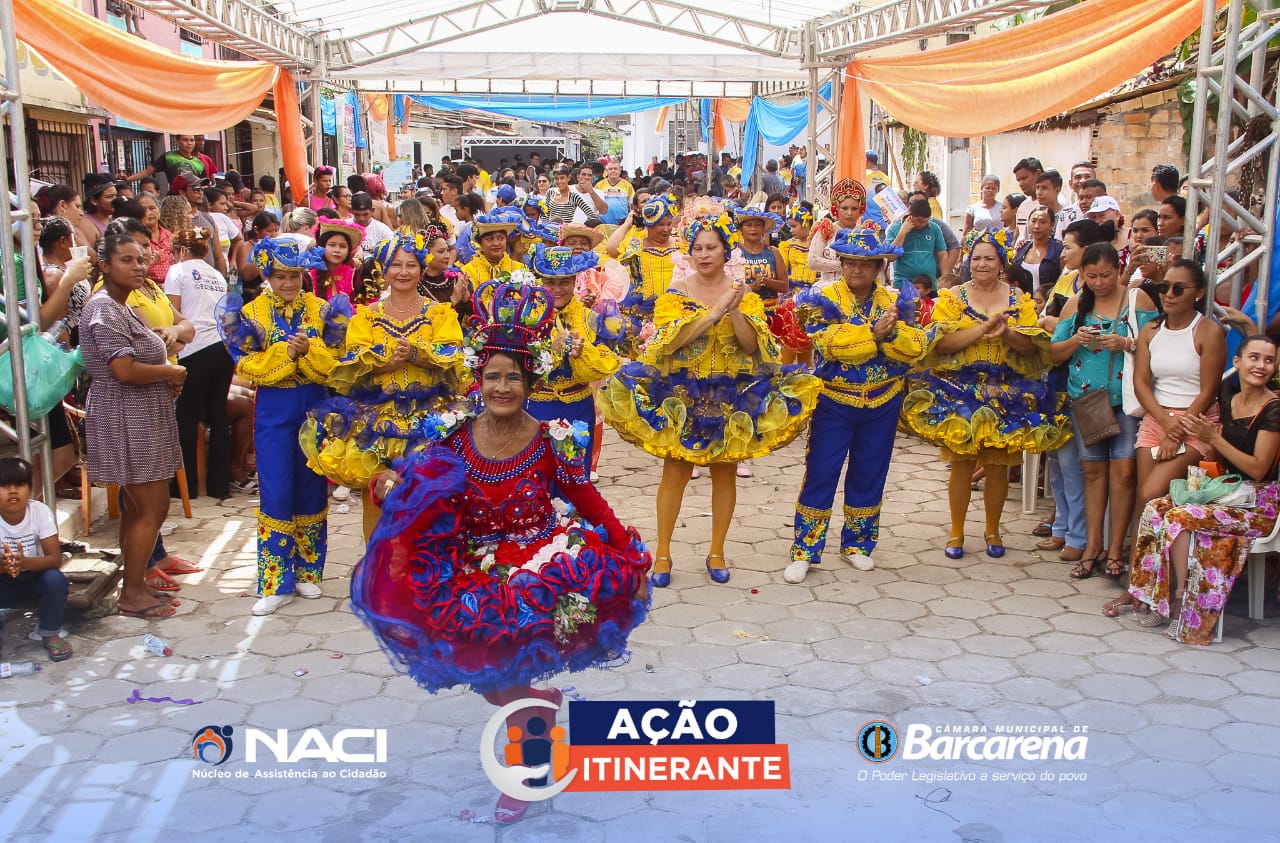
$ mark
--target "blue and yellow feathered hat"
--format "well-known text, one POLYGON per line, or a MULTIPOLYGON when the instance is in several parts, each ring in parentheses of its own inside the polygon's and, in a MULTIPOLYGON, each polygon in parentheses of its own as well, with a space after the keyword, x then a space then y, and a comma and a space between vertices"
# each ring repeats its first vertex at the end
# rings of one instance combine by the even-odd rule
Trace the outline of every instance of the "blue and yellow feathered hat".
POLYGON ((549 208, 545 198, 536 194, 528 194, 519 205, 522 211, 537 210, 542 218, 548 217, 549 212, 549 208))
POLYGON ((558 244, 560 235, 560 224, 552 221, 541 219, 535 220, 521 213, 516 221, 516 231, 522 235, 539 239, 552 245, 558 244))
POLYGON ((378 242, 372 251, 371 255, 375 261, 379 274, 384 273, 396 254, 402 251, 412 254, 424 269, 429 259, 429 246, 436 239, 441 238, 448 239, 448 233, 443 227, 433 223, 412 235, 397 233, 392 238, 378 242))
POLYGON ((495 350, 519 355, 529 370, 539 375, 546 375, 556 366, 551 351, 551 335, 555 317, 554 302, 550 293, 538 283, 532 274, 524 270, 519 270, 484 283, 474 291, 472 299, 473 314, 470 321, 474 328, 465 351, 467 365, 477 370, 481 369, 495 350))
POLYGON ((709 231, 717 235, 724 246, 727 254, 741 244, 741 235, 728 213, 722 212, 716 216, 705 216, 696 218, 685 227, 684 232, 685 247, 686 253, 690 253, 696 237, 702 232, 709 231))
POLYGON ((298 270, 313 269, 324 269, 323 250, 319 250, 318 254, 308 249, 302 249, 298 241, 291 238, 263 238, 255 243, 252 253, 252 259, 264 276, 269 278, 276 269, 298 270))
POLYGON ((971 257, 973 248, 982 243, 990 244, 996 248, 1002 266, 1007 267, 1015 261, 1015 255, 1014 240, 1009 230, 1002 228, 994 230, 988 230, 976 237, 969 246, 969 253, 971 257))
POLYGON ((841 229, 836 232, 830 245, 831 249, 839 254, 842 259, 867 260, 881 260, 892 261, 903 255, 903 248, 883 241, 881 228, 873 223, 869 222, 858 228, 852 229, 841 229))
POLYGON ((580 272, 593 268, 599 264, 598 255, 593 251, 587 250, 574 257, 572 248, 560 246, 548 248, 539 243, 534 250, 532 267, 535 274, 544 278, 576 276, 580 272))
POLYGON ((796 222, 803 226, 812 226, 814 222, 814 214, 812 208, 807 208, 798 204, 787 216, 787 220, 796 222))
POLYGON ((640 221, 643 226, 648 227, 656 224, 666 217, 676 218, 680 202, 674 193, 665 193, 651 198, 641 207, 640 221))

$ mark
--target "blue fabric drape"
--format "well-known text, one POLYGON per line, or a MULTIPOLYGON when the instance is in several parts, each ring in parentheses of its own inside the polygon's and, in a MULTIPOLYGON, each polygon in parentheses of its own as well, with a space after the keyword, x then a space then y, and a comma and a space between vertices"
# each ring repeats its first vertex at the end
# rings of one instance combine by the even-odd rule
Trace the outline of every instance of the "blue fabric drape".
MULTIPOLYGON (((743 184, 747 183, 755 172, 758 143, 761 137, 770 144, 779 145, 792 140, 808 123, 809 116, 807 99, 788 105, 779 105, 756 96, 752 102, 744 129, 744 142, 742 166, 743 184)), ((828 99, 832 95, 829 82, 820 89, 821 98, 828 99)))
MULTIPOLYGON (((473 109, 521 119, 551 122, 565 122, 612 115, 640 112, 685 102, 685 98, 635 97, 604 98, 600 97, 556 97, 513 95, 499 95, 468 97, 453 97, 412 95, 413 101, 425 106, 445 111, 473 109)), ((402 106, 397 100, 396 112, 399 121, 402 106)))
POLYGON ((334 99, 322 96, 321 101, 321 122, 323 134, 336 135, 336 104, 334 99))
POLYGON ((399 126, 403 126, 405 124, 407 117, 408 97, 404 95, 393 95, 394 119, 394 123, 399 126))
POLYGON ((700 99, 700 121, 701 139, 704 145, 711 140, 712 126, 712 105, 711 100, 707 98, 700 99))
POLYGON ((353 91, 347 93, 346 97, 348 103, 352 106, 354 118, 354 123, 352 131, 355 147, 360 149, 367 148, 367 140, 365 139, 359 96, 353 91))

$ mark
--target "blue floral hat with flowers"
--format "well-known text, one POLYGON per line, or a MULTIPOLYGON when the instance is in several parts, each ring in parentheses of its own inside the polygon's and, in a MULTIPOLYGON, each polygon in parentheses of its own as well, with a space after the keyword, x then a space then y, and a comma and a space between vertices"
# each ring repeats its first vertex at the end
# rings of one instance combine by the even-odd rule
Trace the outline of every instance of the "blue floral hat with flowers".
POLYGON ((764 209, 748 208, 735 208, 733 212, 734 220, 740 228, 745 221, 756 219, 763 221, 766 225, 766 234, 772 232, 784 224, 782 218, 764 209))
POLYGON ((502 208, 486 214, 479 214, 472 223, 472 236, 477 239, 491 232, 500 231, 509 235, 519 227, 522 220, 530 219, 521 211, 514 208, 502 208))
POLYGON ((653 226, 663 219, 668 217, 675 218, 678 211, 679 201, 674 193, 668 193, 652 197, 641 207, 640 222, 646 227, 653 226))
POLYGON ((321 270, 326 268, 323 258, 323 248, 317 254, 307 249, 302 249, 296 239, 283 238, 263 238, 256 242, 252 254, 252 259, 264 276, 269 278, 276 269, 294 270, 317 269, 321 270))
POLYGON ((705 216, 696 218, 686 226, 683 233, 686 245, 685 250, 689 253, 697 236, 702 233, 708 231, 715 233, 724 246, 726 253, 732 252, 741 242, 741 235, 728 213, 721 212, 718 216, 705 216))
POLYGON ((549 208, 545 198, 536 194, 528 194, 520 204, 521 210, 526 212, 530 210, 537 210, 542 218, 548 217, 549 212, 549 208))
POLYGON ((544 278, 576 276, 580 272, 593 268, 599 264, 598 256, 594 251, 586 250, 575 257, 571 248, 559 246, 548 248, 539 243, 534 250, 532 267, 535 274, 544 278))
POLYGON ((987 230, 973 240, 969 248, 969 255, 972 255, 973 248, 980 244, 986 243, 995 247, 1002 266, 1007 267, 1015 261, 1014 241, 1008 229, 1002 229, 987 230))
POLYGON ((857 229, 839 229, 830 244, 831 249, 839 254, 842 259, 894 261, 905 253, 902 247, 884 242, 880 227, 869 221, 857 229))
POLYGON ((448 237, 447 232, 443 227, 430 223, 426 228, 411 235, 398 233, 389 239, 381 241, 374 247, 371 255, 375 261, 378 274, 384 273, 396 254, 402 251, 412 254, 418 261, 420 266, 425 267, 429 259, 429 246, 435 239, 448 237))
POLYGON ((787 221, 793 221, 803 226, 812 226, 814 222, 814 214, 812 209, 799 205, 787 215, 787 221))

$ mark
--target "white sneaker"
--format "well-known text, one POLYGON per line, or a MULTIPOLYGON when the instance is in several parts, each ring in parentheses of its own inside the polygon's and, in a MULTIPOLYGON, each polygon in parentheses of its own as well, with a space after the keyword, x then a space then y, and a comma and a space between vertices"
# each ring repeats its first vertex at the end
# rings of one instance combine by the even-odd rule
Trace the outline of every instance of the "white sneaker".
POLYGON ((804 581, 811 564, 806 560, 801 559, 799 560, 793 560, 785 569, 783 575, 785 581, 794 584, 798 584, 804 581))
POLYGON ((736 476, 740 478, 751 478, 753 474, 752 470, 746 462, 740 462, 736 469, 736 476))
POLYGON ((277 610, 293 601, 295 595, 289 594, 279 594, 260 598, 253 606, 251 612, 255 616, 266 616, 274 614, 277 610))
POLYGON ((866 572, 874 570, 875 566, 873 559, 869 555, 861 554, 841 554, 841 558, 853 566, 856 570, 866 572))
POLYGON ((336 486, 332 493, 332 498, 337 501, 341 502, 346 501, 350 498, 350 489, 345 486, 336 486))
POLYGON ((698 479, 701 475, 701 466, 695 466, 692 471, 691 475, 691 479, 698 479))
POLYGON ((590 482, 594 484, 599 481, 599 474, 595 471, 591 471, 589 476, 590 478, 590 482))
POLYGON ((295 587, 296 593, 301 597, 305 599, 319 599, 322 595, 322 590, 320 585, 306 582, 296 582, 295 587))

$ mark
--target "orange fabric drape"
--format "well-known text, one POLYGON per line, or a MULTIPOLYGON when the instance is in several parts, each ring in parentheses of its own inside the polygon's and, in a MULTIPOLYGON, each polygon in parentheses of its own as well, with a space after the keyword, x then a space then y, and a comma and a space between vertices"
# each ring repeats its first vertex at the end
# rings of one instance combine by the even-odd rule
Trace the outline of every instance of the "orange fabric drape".
POLYGON ((1200 25, 1204 0, 1087 0, 1081 4, 1021 26, 926 53, 856 60, 850 63, 841 106, 837 175, 851 176, 865 169, 860 93, 865 93, 896 119, 922 132, 951 137, 976 137, 1020 127, 1070 109, 1130 79, 1168 53, 1200 25))
POLYGON ((274 94, 286 172, 295 190, 306 187, 305 153, 296 89, 289 73, 276 65, 257 61, 229 62, 181 56, 117 29, 75 8, 53 0, 13 0, 17 37, 41 54, 54 68, 94 102, 119 117, 160 132, 202 134, 221 131, 247 118, 261 103, 268 90, 274 94))
POLYGON ((663 106, 658 111, 655 127, 655 132, 660 133, 664 131, 670 112, 670 106, 663 106))
POLYGON ((288 70, 281 68, 273 88, 273 97, 285 171, 294 203, 299 205, 304 202, 308 188, 307 165, 308 155, 303 135, 297 84, 288 70))
POLYGON ((715 99, 712 103, 711 116, 713 132, 712 131, 713 144, 718 153, 724 151, 728 144, 727 129, 721 110, 724 101, 720 99, 715 99))
POLYGON ((182 56, 128 34, 56 0, 13 0, 17 35, 95 103, 116 115, 160 132, 199 134, 220 131, 237 123, 252 113, 278 78, 280 67, 264 62, 225 62, 182 56))

